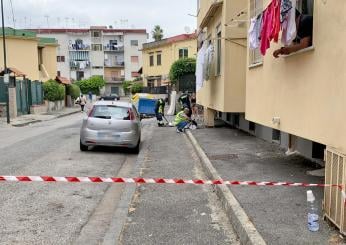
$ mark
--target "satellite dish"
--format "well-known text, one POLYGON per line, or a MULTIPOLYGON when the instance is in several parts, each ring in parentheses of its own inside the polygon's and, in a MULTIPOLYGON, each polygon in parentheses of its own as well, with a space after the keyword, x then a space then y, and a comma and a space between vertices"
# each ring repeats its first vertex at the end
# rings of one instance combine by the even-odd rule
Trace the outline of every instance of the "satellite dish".
POLYGON ((189 26, 185 26, 185 28, 184 29, 187 34, 189 34, 191 32, 191 28, 189 26))

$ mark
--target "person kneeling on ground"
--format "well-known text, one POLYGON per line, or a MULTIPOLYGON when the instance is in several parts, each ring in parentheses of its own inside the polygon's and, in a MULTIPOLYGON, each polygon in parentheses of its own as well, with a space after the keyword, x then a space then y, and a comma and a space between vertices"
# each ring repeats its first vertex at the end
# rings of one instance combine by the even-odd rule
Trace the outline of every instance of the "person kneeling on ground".
POLYGON ((164 114, 165 102, 162 98, 161 98, 157 100, 155 107, 155 112, 158 123, 159 128, 160 127, 164 126, 163 119, 164 114))
POLYGON ((184 110, 180 111, 176 116, 174 122, 174 124, 177 128, 177 132, 180 133, 184 131, 185 127, 189 124, 191 119, 190 119, 189 115, 190 113, 190 109, 188 108, 184 108, 184 110))

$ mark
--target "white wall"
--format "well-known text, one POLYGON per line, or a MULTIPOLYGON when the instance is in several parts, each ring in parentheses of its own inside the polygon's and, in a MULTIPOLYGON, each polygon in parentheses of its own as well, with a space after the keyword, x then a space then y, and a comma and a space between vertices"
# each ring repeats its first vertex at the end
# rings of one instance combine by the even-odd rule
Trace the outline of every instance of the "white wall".
POLYGON ((126 33, 124 37, 125 55, 125 78, 126 80, 130 80, 135 79, 131 76, 131 72, 138 72, 138 71, 142 66, 142 51, 141 51, 143 44, 147 42, 147 34, 144 34, 126 33), (139 58, 139 62, 137 63, 131 63, 131 56, 138 56, 139 58), (131 40, 138 40, 138 46, 131 46, 131 40))

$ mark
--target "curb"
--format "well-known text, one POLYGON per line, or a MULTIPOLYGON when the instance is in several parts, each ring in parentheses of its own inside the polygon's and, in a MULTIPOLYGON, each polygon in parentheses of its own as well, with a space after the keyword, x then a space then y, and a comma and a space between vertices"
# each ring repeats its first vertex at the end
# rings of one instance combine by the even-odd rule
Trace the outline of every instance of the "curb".
MULTIPOLYGON (((240 204, 227 186, 222 185, 214 186, 217 195, 220 200, 226 214, 229 220, 236 232, 239 237, 241 243, 249 245, 265 245, 266 243, 249 218, 240 204)), ((206 173, 207 177, 214 180, 221 179, 221 178, 217 171, 213 166, 211 162, 195 138, 191 132, 187 131, 187 135, 189 139, 201 161, 201 165, 206 173)))
POLYGON ((35 120, 27 122, 19 123, 15 124, 11 124, 11 126, 16 127, 23 127, 27 126, 31 124, 39 123, 45 121, 49 121, 60 118, 66 117, 71 115, 76 114, 80 112, 80 110, 78 110, 64 114, 58 115, 51 119, 47 120, 35 120))

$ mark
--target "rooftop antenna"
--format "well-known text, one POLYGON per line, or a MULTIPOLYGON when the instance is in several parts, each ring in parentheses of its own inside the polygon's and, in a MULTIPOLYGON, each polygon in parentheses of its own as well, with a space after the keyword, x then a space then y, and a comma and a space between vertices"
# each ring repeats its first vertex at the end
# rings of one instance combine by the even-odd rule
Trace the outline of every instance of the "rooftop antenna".
POLYGON ((47 24, 48 29, 49 27, 49 15, 45 15, 44 17, 46 18, 47 24))
POLYGON ((69 22, 69 17, 65 17, 65 21, 66 25, 65 27, 68 28, 69 22))
POLYGON ((189 26, 185 26, 184 29, 186 34, 189 34, 191 32, 191 28, 189 26))

